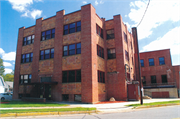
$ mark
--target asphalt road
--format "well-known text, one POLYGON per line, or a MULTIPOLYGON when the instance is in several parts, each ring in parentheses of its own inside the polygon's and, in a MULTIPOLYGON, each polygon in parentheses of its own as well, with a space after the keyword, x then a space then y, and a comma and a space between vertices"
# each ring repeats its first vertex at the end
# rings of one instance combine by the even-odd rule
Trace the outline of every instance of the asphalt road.
POLYGON ((169 106, 165 107, 160 107, 154 108, 138 109, 131 111, 126 112, 112 113, 90 114, 84 114, 76 115, 52 116, 48 115, 50 116, 33 117, 19 117, 15 119, 19 119, 52 119, 180 119, 180 106, 169 106))

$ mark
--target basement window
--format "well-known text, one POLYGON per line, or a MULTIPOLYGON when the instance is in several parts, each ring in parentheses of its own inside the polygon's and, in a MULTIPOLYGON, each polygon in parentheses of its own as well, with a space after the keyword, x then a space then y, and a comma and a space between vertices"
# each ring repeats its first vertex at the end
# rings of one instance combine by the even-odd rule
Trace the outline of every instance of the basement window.
POLYGON ((151 76, 151 84, 156 84, 156 76, 151 76))

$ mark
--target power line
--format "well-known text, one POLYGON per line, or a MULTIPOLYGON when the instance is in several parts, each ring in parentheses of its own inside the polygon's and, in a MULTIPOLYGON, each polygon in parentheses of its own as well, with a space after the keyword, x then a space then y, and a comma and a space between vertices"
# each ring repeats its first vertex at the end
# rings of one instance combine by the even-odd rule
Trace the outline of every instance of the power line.
POLYGON ((149 1, 147 5, 146 9, 141 20, 137 26, 138 27, 142 21, 148 8, 150 1, 150 0, 149 1))

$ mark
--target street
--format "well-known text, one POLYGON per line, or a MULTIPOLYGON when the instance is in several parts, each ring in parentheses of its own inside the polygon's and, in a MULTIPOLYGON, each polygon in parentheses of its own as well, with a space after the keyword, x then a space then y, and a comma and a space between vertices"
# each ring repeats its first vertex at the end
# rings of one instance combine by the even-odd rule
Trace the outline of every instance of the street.
MULTIPOLYGON (((87 114, 71 115, 56 116, 52 116, 48 115, 49 116, 33 117, 17 117, 16 119, 49 119, 53 118, 54 119, 117 119, 121 118, 122 119, 180 119, 180 106, 178 105, 179 106, 174 106, 160 107, 154 108, 138 109, 126 112, 113 113, 89 114, 91 115, 87 114)), ((10 119, 9 117, 8 119, 10 119)))

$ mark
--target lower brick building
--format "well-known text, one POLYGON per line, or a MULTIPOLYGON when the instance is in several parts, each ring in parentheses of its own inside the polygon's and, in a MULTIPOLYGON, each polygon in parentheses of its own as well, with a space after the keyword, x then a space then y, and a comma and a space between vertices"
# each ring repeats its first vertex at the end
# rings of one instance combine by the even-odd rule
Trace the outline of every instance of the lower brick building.
POLYGON ((178 97, 179 89, 179 80, 180 80, 179 76, 180 66, 172 66, 171 56, 170 53, 170 49, 164 49, 166 50, 162 50, 147 52, 140 53, 141 72, 142 79, 144 91, 144 94, 150 96, 154 98, 176 98, 178 97))

